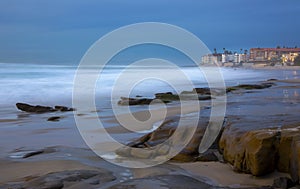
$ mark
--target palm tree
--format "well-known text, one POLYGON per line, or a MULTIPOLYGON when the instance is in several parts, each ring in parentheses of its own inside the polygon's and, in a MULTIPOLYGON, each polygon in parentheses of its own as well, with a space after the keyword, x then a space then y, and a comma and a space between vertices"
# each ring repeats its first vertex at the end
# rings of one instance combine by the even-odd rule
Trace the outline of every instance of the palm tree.
POLYGON ((218 49, 214 48, 214 54, 217 54, 217 50, 218 49))

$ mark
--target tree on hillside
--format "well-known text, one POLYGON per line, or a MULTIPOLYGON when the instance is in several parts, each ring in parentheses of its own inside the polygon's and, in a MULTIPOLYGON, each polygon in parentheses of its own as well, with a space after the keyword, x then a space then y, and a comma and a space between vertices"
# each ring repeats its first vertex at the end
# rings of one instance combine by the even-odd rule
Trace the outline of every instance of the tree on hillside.
POLYGON ((300 55, 298 55, 294 60, 294 66, 300 66, 300 55))

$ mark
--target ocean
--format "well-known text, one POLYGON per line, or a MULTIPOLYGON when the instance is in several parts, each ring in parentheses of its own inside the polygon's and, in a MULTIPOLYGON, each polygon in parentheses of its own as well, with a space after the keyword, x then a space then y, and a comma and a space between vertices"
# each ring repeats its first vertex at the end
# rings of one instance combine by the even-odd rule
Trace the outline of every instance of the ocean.
MULTIPOLYGON (((21 102, 36 105, 40 105, 51 106, 60 105, 72 107, 72 96, 75 74, 78 66, 62 65, 15 64, 9 63, 0 63, 0 132, 1 152, 4 156, 8 151, 24 146, 31 147, 39 147, 59 145, 86 147, 76 127, 74 119, 73 112, 60 113, 34 114, 19 111, 14 104, 21 102), (58 122, 50 122, 46 120, 51 116, 60 116, 63 118, 58 122)), ((107 66, 103 71, 95 87, 95 101, 98 114, 106 123, 108 127, 119 126, 110 120, 113 115, 111 107, 111 102, 116 103, 122 94, 114 96, 115 99, 111 99, 111 94, 115 81, 126 67, 125 65, 118 66, 115 65, 111 66, 107 66)), ((255 84, 272 78, 277 79, 297 79, 300 75, 300 71, 284 70, 259 70, 236 68, 220 68, 221 73, 227 86, 232 86, 240 84, 255 84)), ((175 91, 168 83, 153 79, 142 81, 135 85, 130 96, 133 97, 139 95, 153 98, 155 93, 164 92, 175 91)), ((130 68, 129 72, 139 75, 151 73, 157 73, 161 75, 167 75, 171 82, 176 85, 178 92, 185 90, 193 90, 187 86, 173 70, 169 68, 145 67, 130 68)), ((198 67, 181 67, 180 70, 186 74, 195 87, 206 87, 207 83, 203 74, 198 67)), ((288 103, 293 102, 298 102, 299 89, 290 89, 290 91, 284 90, 276 90, 276 94, 280 100, 287 100, 288 103)), ((264 98, 269 94, 261 93, 248 93, 242 96, 237 95, 230 100, 242 102, 251 99, 264 98)), ((227 113, 232 115, 253 113, 252 109, 240 107, 230 109, 227 113)), ((116 133, 113 135, 125 143, 137 136, 133 135, 126 136, 122 133, 116 133)), ((129 109, 135 111, 147 110, 149 106, 134 106, 129 109)), ((90 68, 90 74, 98 74, 94 68, 90 68)), ((202 68, 208 70, 213 68, 207 67, 202 68)), ((261 105, 259 104, 253 108, 257 108, 261 105)), ((176 101, 175 104, 169 104, 176 106, 176 101)))
MULTIPOLYGON (((10 63, 0 63, 0 84, 1 88, 0 93, 0 103, 2 108, 14 106, 16 102, 22 102, 34 104, 48 105, 59 104, 70 106, 72 102, 72 95, 74 76, 76 72, 77 66, 61 65, 16 64, 10 63)), ((225 82, 227 86, 243 83, 253 83, 263 81, 271 78, 282 79, 293 79, 298 78, 300 73, 296 71, 274 70, 260 70, 244 69, 220 68, 225 82)), ((113 87, 114 81, 125 67, 126 66, 107 66, 101 74, 101 78, 98 82, 96 90, 96 95, 100 96, 107 96, 113 87)), ((152 97, 154 93, 162 92, 175 91, 165 83, 159 81, 151 80, 149 81, 145 81, 137 85, 132 94, 152 97)), ((203 75, 197 67, 182 67, 181 70, 189 76, 195 87, 205 87, 207 84, 203 75)), ((150 68, 133 68, 135 73, 152 72, 161 72, 171 75, 172 71, 167 68, 150 68)), ((172 79, 176 80, 178 78, 175 75, 172 79)), ((177 81, 179 87, 180 85, 180 80, 177 81)), ((203 68, 207 70, 212 68, 203 68)))

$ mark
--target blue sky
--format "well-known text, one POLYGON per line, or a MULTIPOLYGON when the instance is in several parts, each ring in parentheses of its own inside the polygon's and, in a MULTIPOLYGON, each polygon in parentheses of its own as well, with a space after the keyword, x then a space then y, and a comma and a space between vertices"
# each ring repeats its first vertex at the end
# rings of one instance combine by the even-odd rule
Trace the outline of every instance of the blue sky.
POLYGON ((98 39, 105 34, 122 26, 139 22, 162 22, 176 25, 184 28, 197 35, 212 51, 215 47, 221 52, 223 47, 232 50, 239 50, 240 48, 286 46, 300 46, 300 0, 294 0, 188 0, 154 0, 148 1, 134 0, 44 0, 0 0, 0 62, 21 62, 55 64, 77 64, 88 48, 98 39))

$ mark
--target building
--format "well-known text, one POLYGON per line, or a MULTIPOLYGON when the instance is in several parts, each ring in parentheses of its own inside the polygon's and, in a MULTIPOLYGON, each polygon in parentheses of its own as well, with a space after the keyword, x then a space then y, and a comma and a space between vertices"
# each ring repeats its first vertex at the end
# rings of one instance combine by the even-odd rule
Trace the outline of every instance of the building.
POLYGON ((300 54, 300 48, 281 48, 277 47, 279 48, 251 48, 250 51, 250 57, 249 61, 256 63, 278 63, 293 62, 295 57, 299 54, 300 54))
POLYGON ((295 58, 299 55, 300 55, 300 53, 290 53, 286 54, 283 54, 282 57, 282 62, 285 63, 292 63, 290 64, 294 63, 295 58))
POLYGON ((222 54, 216 53, 218 54, 210 54, 202 56, 202 63, 205 64, 211 64, 220 63, 222 60, 222 54))
POLYGON ((245 54, 240 54, 237 53, 233 54, 222 54, 222 63, 240 63, 247 62, 247 55, 245 54))

